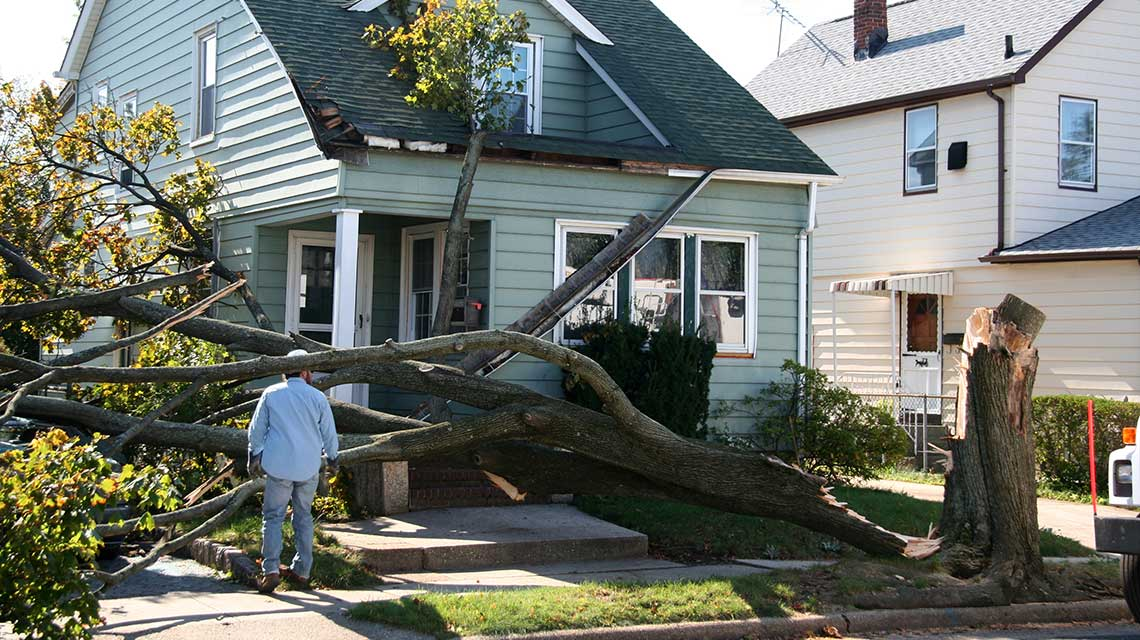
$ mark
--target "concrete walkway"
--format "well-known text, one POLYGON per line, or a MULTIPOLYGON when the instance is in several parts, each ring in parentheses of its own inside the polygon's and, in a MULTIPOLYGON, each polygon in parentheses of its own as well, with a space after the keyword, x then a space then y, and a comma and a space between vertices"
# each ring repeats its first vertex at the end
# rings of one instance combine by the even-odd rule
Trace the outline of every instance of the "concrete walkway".
MULTIPOLYGON (((1082 504, 1046 499, 1038 499, 1038 516, 1039 526, 1044 529, 1050 529, 1056 534, 1071 538, 1090 548, 1094 548, 1095 544, 1093 525, 1093 514, 1091 504, 1082 504)), ((942 502, 943 498, 943 486, 894 481, 877 480, 868 482, 863 486, 902 493, 923 500, 942 502)), ((1121 508, 1099 505, 1098 512, 1101 516, 1124 517, 1137 517, 1137 512, 1121 508)))

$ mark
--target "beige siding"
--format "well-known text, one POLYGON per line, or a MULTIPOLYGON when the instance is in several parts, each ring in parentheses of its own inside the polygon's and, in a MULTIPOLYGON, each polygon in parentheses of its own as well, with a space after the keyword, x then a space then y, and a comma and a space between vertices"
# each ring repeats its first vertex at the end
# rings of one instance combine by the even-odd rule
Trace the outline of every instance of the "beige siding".
POLYGON ((1017 186, 1014 197, 1012 240, 1019 243, 1140 194, 1140 37, 1140 4, 1134 0, 1106 0, 1031 71, 1025 84, 1014 87, 1017 146, 1013 160, 1017 186), (1058 187, 1058 152, 1059 100, 1061 95, 1098 100, 1099 189, 1092 193, 1058 187))
MULTIPOLYGON (((1014 293, 1043 310, 1048 318, 1037 342, 1041 358, 1035 394, 1087 394, 1118 398, 1140 399, 1140 266, 1134 261, 1123 261, 981 266, 955 271, 955 295, 944 298, 944 332, 963 333, 966 320, 975 308, 996 306, 1007 293, 1014 293)), ((833 344, 838 344, 838 374, 846 379, 868 375, 888 376, 891 372, 891 324, 889 299, 845 294, 836 295, 836 342, 832 338, 832 300, 827 288, 830 279, 824 278, 815 281, 812 312, 815 366, 831 375, 833 344)), ((957 349, 946 348, 943 360, 947 393, 953 393, 957 349)), ((863 278, 883 274, 860 274, 863 278)))
POLYGON ((842 185, 821 189, 819 199, 819 227, 815 239, 814 274, 821 276, 867 273, 895 273, 977 265, 977 258, 990 252, 996 244, 996 103, 982 93, 939 102, 938 159, 938 192, 906 196, 903 192, 904 144, 904 109, 896 109, 797 128, 794 132, 847 180, 842 185), (959 140, 969 142, 969 161, 966 169, 950 172, 946 167, 948 145, 959 140))

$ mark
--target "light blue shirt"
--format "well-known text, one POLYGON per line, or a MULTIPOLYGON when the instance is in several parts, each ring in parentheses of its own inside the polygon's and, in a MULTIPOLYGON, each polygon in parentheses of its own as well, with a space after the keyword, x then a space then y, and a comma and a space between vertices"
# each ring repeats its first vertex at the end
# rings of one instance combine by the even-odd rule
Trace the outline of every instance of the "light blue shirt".
POLYGON ((320 468, 322 449, 330 461, 338 457, 338 442, 329 401, 323 393, 299 378, 289 378, 288 380, 271 386, 264 391, 252 416, 248 435, 250 455, 262 455, 261 466, 267 474, 276 478, 300 482, 309 480, 316 476, 320 468))

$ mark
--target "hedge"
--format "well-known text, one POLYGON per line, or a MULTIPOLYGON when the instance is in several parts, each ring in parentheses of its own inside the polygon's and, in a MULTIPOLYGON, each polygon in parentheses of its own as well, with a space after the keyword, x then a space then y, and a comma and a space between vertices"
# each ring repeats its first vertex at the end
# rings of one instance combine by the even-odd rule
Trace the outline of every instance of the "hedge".
MULTIPOLYGON (((1087 404, 1089 396, 1041 396, 1033 399, 1034 427, 1039 480, 1057 487, 1082 492, 1089 492, 1089 461, 1087 437, 1087 404)), ((1096 427, 1095 432, 1098 489, 1107 490, 1108 458, 1111 452, 1122 447, 1122 428, 1135 426, 1140 415, 1140 403, 1093 398, 1096 427)))

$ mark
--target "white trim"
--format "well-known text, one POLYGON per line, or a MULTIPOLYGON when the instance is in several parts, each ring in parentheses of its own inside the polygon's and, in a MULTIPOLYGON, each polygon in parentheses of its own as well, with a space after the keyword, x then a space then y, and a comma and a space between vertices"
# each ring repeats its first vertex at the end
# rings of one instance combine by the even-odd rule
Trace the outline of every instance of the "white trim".
MULTIPOLYGON (((609 46, 613 45, 612 41, 566 0, 541 0, 545 5, 565 24, 573 31, 579 35, 597 43, 609 46)), ((388 0, 359 0, 347 8, 349 11, 366 12, 374 10, 386 4, 388 0)))
POLYGON ((545 38, 540 35, 529 35, 532 45, 531 76, 527 78, 530 89, 529 105, 530 111, 528 115, 530 133, 534 135, 541 135, 543 123, 543 92, 545 38))
POLYGON ((70 81, 77 81, 89 50, 100 18, 107 0, 86 0, 83 4, 60 69, 53 73, 54 77, 70 81))
POLYGON ((636 300, 638 291, 668 294, 676 294, 681 296, 681 309, 680 320, 682 327, 684 323, 684 299, 687 286, 685 279, 686 262, 685 247, 685 234, 677 232, 668 232, 664 231, 651 238, 650 243, 659 239, 677 240, 679 244, 679 254, 680 260, 678 281, 680 286, 672 288, 664 287, 639 287, 637 283, 637 254, 629 263, 630 273, 629 296, 629 307, 628 311, 631 324, 640 324, 639 319, 635 316, 636 310, 636 300))
POLYGON ((435 242, 433 258, 432 291, 432 310, 433 318, 438 304, 440 276, 442 272, 442 260, 445 247, 447 222, 440 222, 401 228, 400 273, 400 288, 398 314, 399 319, 398 328, 399 341, 404 342, 413 340, 413 314, 414 310, 411 306, 411 276, 412 244, 415 240, 433 236, 435 242))
POLYGON ((758 241, 756 233, 743 233, 739 234, 719 230, 696 234, 695 283, 694 326, 699 334, 701 323, 701 295, 738 295, 744 292, 745 300, 745 340, 743 344, 727 343, 717 343, 717 354, 743 354, 756 355, 756 342, 758 305, 757 286, 758 241), (735 291, 705 290, 701 285, 701 268, 702 246, 705 241, 714 242, 730 242, 743 244, 745 255, 745 288, 743 292, 735 291))
MULTIPOLYGON (((841 176, 746 170, 736 169, 719 169, 712 178, 722 180, 754 182, 781 184, 831 186, 842 184, 846 180, 841 176)), ((706 171, 687 169, 668 169, 668 176, 690 179, 702 177, 706 171)))
POLYGON ((596 43, 608 46, 613 46, 613 42, 600 30, 566 0, 541 0, 546 5, 570 27, 576 33, 596 43))
POLYGON ((592 69, 607 85, 650 132, 662 146, 672 146, 664 135, 652 122, 646 115, 584 47, 581 42, 575 42, 576 50, 592 69))
MULTIPOLYGON (((556 290, 565 281, 566 235, 570 232, 603 235, 603 232, 611 232, 614 237, 627 225, 620 223, 610 223, 594 221, 555 220, 555 231, 554 269, 552 291, 556 290)), ((584 344, 579 340, 564 339, 564 317, 557 324, 553 333, 554 343, 573 346, 584 344)), ((616 315, 618 300, 617 295, 619 271, 610 277, 614 280, 613 307, 616 315)), ((589 293, 591 294, 599 288, 605 286, 604 282, 589 293)))
POLYGON ((939 163, 938 148, 939 112, 937 103, 925 106, 904 110, 904 192, 909 193, 918 193, 937 190, 938 186, 938 175, 939 163), (933 145, 910 147, 910 132, 909 121, 912 115, 923 113, 929 111, 934 111, 934 141, 933 145), (909 182, 909 176, 910 160, 913 155, 929 151, 934 151, 934 182, 930 184, 921 184, 912 187, 909 182))

